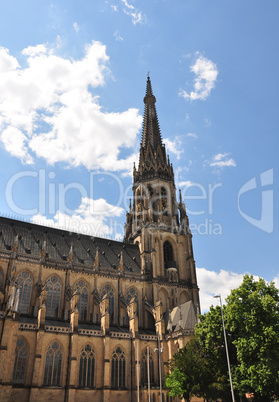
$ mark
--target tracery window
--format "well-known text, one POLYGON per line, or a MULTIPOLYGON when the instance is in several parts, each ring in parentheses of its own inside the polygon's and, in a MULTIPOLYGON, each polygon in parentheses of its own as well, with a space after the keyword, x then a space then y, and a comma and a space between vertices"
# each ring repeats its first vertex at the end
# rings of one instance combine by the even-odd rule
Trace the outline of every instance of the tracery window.
POLYGON ((78 306, 79 314, 79 318, 81 321, 85 321, 87 317, 88 301, 88 287, 84 280, 80 280, 75 286, 75 292, 76 290, 79 294, 79 301, 78 306))
POLYGON ((112 357, 111 378, 111 387, 114 388, 121 388, 125 387, 125 380, 126 366, 125 355, 121 348, 117 347, 114 351, 112 357))
POLYGON ((25 379, 25 375, 27 366, 28 352, 29 350, 27 342, 23 339, 18 337, 15 352, 15 357, 13 373, 13 382, 16 383, 24 383, 25 379))
POLYGON ((18 311, 23 314, 28 314, 30 299, 32 287, 32 278, 30 274, 28 272, 24 271, 19 274, 17 278, 18 296, 19 303, 18 306, 18 311))
POLYGON ((52 276, 47 280, 46 285, 47 290, 46 307, 46 315, 47 317, 56 318, 58 317, 59 306, 61 290, 61 286, 60 282, 56 276, 52 276))
POLYGON ((92 348, 88 343, 82 350, 80 357, 79 374, 79 386, 84 387, 93 387, 94 385, 95 369, 95 356, 94 352, 92 348))
POLYGON ((101 291, 101 299, 106 293, 109 299, 109 307, 110 321, 112 322, 114 318, 114 292, 111 286, 111 285, 108 284, 104 286, 101 291))
POLYGON ((51 386, 60 386, 61 380, 62 358, 62 353, 61 348, 58 342, 55 341, 48 347, 46 355, 44 374, 44 385, 51 386))
POLYGON ((165 268, 169 268, 168 263, 173 262, 174 258, 173 257, 173 250, 172 246, 169 241, 165 241, 163 248, 164 250, 164 262, 165 268))
MULTIPOLYGON (((141 381, 142 385, 148 384, 148 363, 147 348, 142 352, 141 359, 141 381)), ((154 360, 152 355, 149 350, 149 370, 150 380, 150 384, 153 384, 154 382, 154 360)))

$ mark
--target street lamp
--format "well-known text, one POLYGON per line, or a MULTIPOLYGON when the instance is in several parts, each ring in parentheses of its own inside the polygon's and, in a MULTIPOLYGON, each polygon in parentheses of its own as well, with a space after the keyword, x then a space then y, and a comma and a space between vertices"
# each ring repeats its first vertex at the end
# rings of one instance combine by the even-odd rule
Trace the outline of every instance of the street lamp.
POLYGON ((228 349, 226 334, 225 326, 224 322, 223 313, 223 309, 221 295, 219 294, 220 295, 215 295, 214 298, 219 298, 220 302, 221 309, 221 313, 223 329, 225 342, 225 346, 226 352, 227 360, 229 375, 232 398, 232 401, 235 402, 233 386, 232 381, 231 373, 229 356, 228 349))
MULTIPOLYGON (((156 352, 158 350, 158 354, 159 372, 160 390, 160 398, 161 402, 162 402, 162 381, 161 364, 161 354, 162 350, 160 342, 159 327, 157 333, 158 337, 158 349, 156 347, 154 350, 156 352)), ((159 323, 155 323, 155 327, 156 326, 160 327, 159 326, 159 323)))

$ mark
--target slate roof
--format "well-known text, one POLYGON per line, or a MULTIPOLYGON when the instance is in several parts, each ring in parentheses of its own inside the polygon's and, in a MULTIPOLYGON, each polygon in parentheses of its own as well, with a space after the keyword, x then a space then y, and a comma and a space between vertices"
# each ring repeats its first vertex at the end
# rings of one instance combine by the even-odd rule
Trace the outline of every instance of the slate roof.
POLYGON ((168 322, 168 328, 172 333, 181 329, 188 330, 193 330, 193 329, 197 323, 197 318, 194 306, 192 301, 189 301, 179 306, 174 307, 170 313, 170 318, 171 318, 170 322, 168 317, 169 324, 168 322))
POLYGON ((34 258, 40 258, 44 242, 46 240, 46 262, 56 262, 68 264, 68 259, 71 247, 73 247, 73 265, 78 265, 85 268, 92 268, 95 262, 96 252, 98 247, 99 260, 100 268, 104 268, 118 271, 121 251, 123 252, 124 271, 136 274, 140 274, 141 270, 140 263, 140 254, 138 246, 132 244, 71 232, 64 230, 43 226, 2 217, 0 217, 0 252, 11 252, 17 235, 18 237, 18 248, 17 252, 19 256, 34 258))

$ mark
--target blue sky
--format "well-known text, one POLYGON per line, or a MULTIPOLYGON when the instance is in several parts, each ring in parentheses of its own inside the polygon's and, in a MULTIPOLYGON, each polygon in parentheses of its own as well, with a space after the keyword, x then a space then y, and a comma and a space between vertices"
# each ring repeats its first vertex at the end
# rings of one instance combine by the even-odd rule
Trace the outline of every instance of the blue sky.
POLYGON ((276 0, 264 1, 139 0, 23 1, 15 0, 1 4, 0 25, 0 213, 29 219, 35 222, 121 239, 131 190, 131 171, 139 149, 147 72, 150 74, 162 135, 175 170, 177 189, 181 188, 188 212, 193 234, 193 242, 203 310, 215 301, 211 298, 214 293, 228 294, 229 289, 239 285, 245 272, 279 283, 278 266, 278 138, 279 4, 276 0))

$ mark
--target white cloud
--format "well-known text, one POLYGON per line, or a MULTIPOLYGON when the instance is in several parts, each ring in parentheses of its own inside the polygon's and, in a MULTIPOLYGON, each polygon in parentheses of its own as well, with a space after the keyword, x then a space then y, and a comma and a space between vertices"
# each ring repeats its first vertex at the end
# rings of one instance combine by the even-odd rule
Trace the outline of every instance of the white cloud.
MULTIPOLYGON (((224 270, 220 270, 220 272, 211 271, 204 268, 197 268, 197 277, 198 285, 200 289, 200 297, 201 311, 204 312, 208 311, 211 305, 215 305, 219 304, 219 299, 214 299, 213 295, 221 295, 223 304, 225 302, 226 297, 230 294, 231 290, 237 288, 242 284, 244 275, 249 274, 247 273, 240 274, 224 270)), ((279 289, 279 275, 272 280, 275 282, 275 286, 279 289)), ((259 280, 259 276, 253 275, 255 281, 259 280)))
POLYGON ((121 0, 121 1, 123 4, 124 5, 123 12, 131 17, 132 21, 133 24, 135 25, 139 23, 146 23, 146 16, 140 11, 133 6, 134 5, 129 4, 127 0, 121 0))
POLYGON ((111 5, 111 8, 114 10, 112 11, 118 12, 118 6, 116 5, 111 5))
POLYGON ((73 25, 74 30, 77 32, 79 32, 79 28, 80 29, 77 22, 74 22, 73 25))
POLYGON ((184 187, 189 188, 187 187, 195 186, 195 183, 191 181, 187 180, 189 181, 183 181, 178 183, 179 188, 180 187, 184 187))
POLYGON ((48 163, 64 162, 74 166, 83 165, 90 169, 94 168, 108 170, 127 170, 131 157, 124 159, 119 159, 120 150, 125 148, 130 152, 134 145, 137 134, 141 127, 142 118, 138 113, 138 109, 131 109, 121 112, 104 112, 100 104, 100 99, 91 93, 99 86, 104 85, 108 70, 106 66, 109 59, 106 53, 106 47, 99 42, 93 42, 85 47, 84 57, 79 60, 66 59, 55 54, 55 50, 45 45, 30 46, 21 52, 27 59, 27 68, 21 68, 16 58, 10 55, 7 49, 0 48, 0 126, 2 143, 6 150, 26 163, 31 163, 33 156, 44 158, 48 163))
POLYGON ((226 153, 219 153, 212 157, 212 161, 209 165, 212 167, 222 168, 227 167, 235 167, 236 165, 235 161, 231 158, 227 158, 227 156, 230 154, 226 153))
POLYGON ((195 139, 199 139, 198 138, 197 134, 193 133, 187 133, 187 135, 185 136, 190 137, 195 139))
POLYGON ((231 290, 240 286, 243 280, 244 274, 239 274, 223 270, 222 269, 219 273, 202 268, 197 268, 197 277, 198 285, 200 289, 200 297, 201 311, 203 312, 208 311, 211 305, 215 305, 219 303, 219 299, 214 299, 213 296, 220 294, 222 298, 222 302, 225 303, 225 298, 229 295, 231 290))
POLYGON ((95 200, 85 197, 81 199, 79 207, 70 215, 62 211, 57 211, 57 212, 53 219, 49 219, 40 214, 33 215, 32 222, 42 225, 45 225, 58 228, 63 228, 71 231, 103 237, 115 235, 118 239, 124 235, 119 233, 114 233, 115 225, 115 219, 112 218, 116 216, 119 217, 124 212, 123 208, 111 205, 106 200, 102 198, 95 200))
POLYGON ((210 60, 206 58, 198 53, 198 57, 195 63, 190 67, 190 71, 194 73, 196 77, 194 80, 194 89, 189 93, 184 90, 180 90, 179 95, 183 97, 188 100, 205 100, 210 94, 212 90, 215 86, 215 83, 217 79, 218 73, 217 66, 210 60))
POLYGON ((117 42, 118 41, 123 41, 123 37, 121 37, 121 36, 117 30, 116 30, 113 35, 114 35, 114 36, 117 42))
POLYGON ((166 146, 167 150, 167 151, 175 155, 178 160, 180 159, 182 153, 184 152, 181 146, 181 140, 178 138, 180 137, 175 137, 175 139, 173 141, 168 138, 163 140, 166 146))

